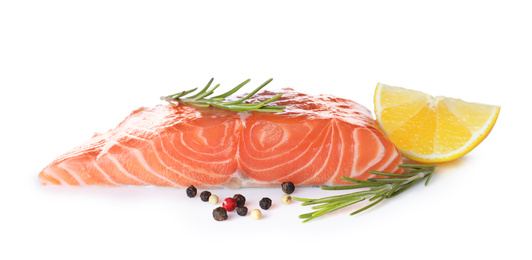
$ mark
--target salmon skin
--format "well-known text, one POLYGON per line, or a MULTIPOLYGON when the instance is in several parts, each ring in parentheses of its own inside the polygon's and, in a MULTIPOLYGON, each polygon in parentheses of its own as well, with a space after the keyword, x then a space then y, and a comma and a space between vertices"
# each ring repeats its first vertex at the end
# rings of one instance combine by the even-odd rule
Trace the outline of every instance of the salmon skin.
MULTIPOLYGON (((102 134, 97 134, 88 141, 56 159, 40 172, 39 179, 43 185, 147 185, 181 187, 192 185, 199 187, 225 187, 229 188, 278 186, 281 182, 290 181, 299 186, 349 184, 341 176, 364 180, 373 176, 368 170, 376 170, 402 174, 402 169, 396 166, 402 162, 401 154, 379 129, 369 110, 353 101, 329 95, 313 96, 296 92, 291 89, 283 89, 283 96, 271 104, 286 107, 282 113, 255 112, 241 113, 211 107, 205 108, 181 104, 158 105, 152 108, 141 108, 134 111, 114 129, 102 134)), ((248 99, 248 102, 260 102, 275 96, 277 92, 263 91, 248 99)))

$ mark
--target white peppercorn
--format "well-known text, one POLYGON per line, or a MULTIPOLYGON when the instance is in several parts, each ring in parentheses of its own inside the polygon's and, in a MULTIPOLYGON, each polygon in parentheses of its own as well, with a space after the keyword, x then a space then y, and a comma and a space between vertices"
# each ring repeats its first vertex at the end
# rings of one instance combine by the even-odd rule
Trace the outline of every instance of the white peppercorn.
POLYGON ((292 200, 291 195, 287 194, 284 194, 281 198, 281 202, 284 204, 290 204, 292 200))
POLYGON ((253 209, 250 214, 252 219, 257 220, 261 219, 262 215, 261 211, 258 209, 253 209))
POLYGON ((209 203, 213 204, 217 204, 219 200, 219 199, 216 195, 213 195, 209 196, 209 203))

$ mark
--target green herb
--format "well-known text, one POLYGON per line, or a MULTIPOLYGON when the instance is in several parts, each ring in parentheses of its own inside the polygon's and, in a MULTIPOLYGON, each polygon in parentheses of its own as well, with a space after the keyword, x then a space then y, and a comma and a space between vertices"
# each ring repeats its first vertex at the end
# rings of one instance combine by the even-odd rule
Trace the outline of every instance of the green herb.
POLYGON ((185 97, 198 89, 196 88, 171 95, 161 97, 161 99, 169 102, 173 104, 176 103, 182 103, 202 107, 206 107, 213 106, 228 110, 240 112, 258 111, 267 112, 281 112, 286 107, 282 106, 271 106, 265 105, 276 100, 283 95, 281 93, 265 101, 254 103, 243 103, 255 94, 261 89, 273 80, 272 78, 268 80, 244 97, 237 100, 229 101, 225 99, 236 92, 250 81, 250 79, 246 80, 232 89, 223 94, 212 97, 209 98, 220 85, 218 84, 210 89, 213 79, 211 79, 205 87, 195 94, 185 97))
POLYGON ((397 174, 378 171, 370 171, 371 174, 388 177, 390 178, 372 178, 365 180, 358 180, 342 176, 341 179, 355 183, 354 185, 334 186, 325 186, 321 188, 324 190, 345 190, 352 189, 369 188, 369 189, 336 196, 331 196, 318 199, 312 199, 293 197, 294 200, 301 201, 303 206, 316 205, 311 208, 318 210, 310 213, 300 215, 299 218, 306 219, 302 222, 307 222, 320 216, 351 205, 367 200, 371 203, 349 214, 354 215, 364 211, 380 203, 385 199, 393 197, 403 192, 426 177, 425 187, 430 180, 437 167, 434 165, 407 164, 401 164, 397 167, 411 169, 404 174, 397 174))

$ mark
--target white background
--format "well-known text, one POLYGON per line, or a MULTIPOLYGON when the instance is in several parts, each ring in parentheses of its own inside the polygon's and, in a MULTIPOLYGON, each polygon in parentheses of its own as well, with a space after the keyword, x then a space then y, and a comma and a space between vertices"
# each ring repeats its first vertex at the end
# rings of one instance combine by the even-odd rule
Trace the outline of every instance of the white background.
MULTIPOLYGON (((444 259, 455 258, 530 259, 531 154, 529 93, 532 69, 531 8, 523 1, 441 1, 440 5, 421 1, 122 1, 0 1, 0 161, 0 259, 181 259, 185 258, 278 259, 355 259, 444 259), (215 222, 211 215, 212 205, 186 197, 183 189, 147 187, 42 187, 37 179, 38 172, 56 157, 88 139, 95 132, 103 132, 113 127, 137 107, 159 104, 159 96, 203 85, 212 77, 226 89, 250 77, 254 87, 271 77, 270 89, 290 87, 305 93, 327 93, 354 100, 373 110, 373 93, 377 82, 420 90, 429 93, 502 106, 499 118, 489 137, 468 155, 454 162, 442 164, 428 187, 419 185, 363 214, 350 218, 348 209, 302 225, 297 216, 311 210, 296 203, 287 206, 279 203, 281 189, 213 190, 221 198, 241 193, 247 197, 250 209, 265 195, 274 199, 274 205, 259 222, 232 214, 227 222, 215 222)), ((315 188, 300 188, 293 195, 305 197, 322 197, 332 193, 315 188)))

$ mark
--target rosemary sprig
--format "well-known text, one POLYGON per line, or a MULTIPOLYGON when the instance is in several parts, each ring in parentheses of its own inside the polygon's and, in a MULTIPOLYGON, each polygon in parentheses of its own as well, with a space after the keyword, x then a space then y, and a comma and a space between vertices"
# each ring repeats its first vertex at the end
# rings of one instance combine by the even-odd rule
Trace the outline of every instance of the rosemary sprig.
POLYGON ((207 84, 207 85, 198 92, 192 95, 185 97, 198 89, 196 88, 185 91, 179 92, 175 94, 161 97, 161 100, 164 100, 172 104, 181 103, 202 107, 207 107, 212 106, 228 110, 240 112, 258 111, 265 112, 282 112, 285 107, 283 106, 271 106, 265 105, 276 100, 283 95, 282 93, 278 94, 271 98, 262 102, 254 103, 243 103, 272 81, 274 79, 269 79, 243 98, 232 101, 227 101, 226 98, 236 92, 250 81, 250 79, 246 80, 230 90, 220 95, 208 98, 221 84, 218 84, 211 88, 210 87, 214 79, 212 78, 207 84))
POLYGON ((372 178, 365 180, 358 180, 351 178, 342 176, 341 179, 355 183, 354 185, 334 186, 328 186, 320 187, 324 190, 341 190, 367 188, 369 189, 341 195, 331 196, 316 199, 312 199, 293 197, 294 200, 301 201, 303 206, 315 205, 311 208, 317 211, 300 215, 299 218, 306 219, 302 222, 307 222, 320 216, 334 211, 363 201, 367 200, 371 203, 349 214, 354 215, 364 211, 380 203, 385 199, 393 197, 403 192, 418 182, 426 178, 425 187, 438 166, 432 165, 410 164, 401 164, 397 166, 410 170, 404 174, 397 174, 378 171, 369 171, 375 175, 385 176, 390 178, 372 178))

